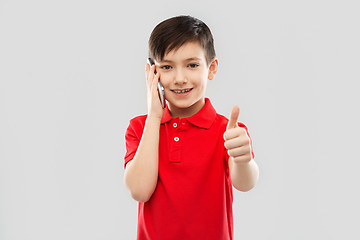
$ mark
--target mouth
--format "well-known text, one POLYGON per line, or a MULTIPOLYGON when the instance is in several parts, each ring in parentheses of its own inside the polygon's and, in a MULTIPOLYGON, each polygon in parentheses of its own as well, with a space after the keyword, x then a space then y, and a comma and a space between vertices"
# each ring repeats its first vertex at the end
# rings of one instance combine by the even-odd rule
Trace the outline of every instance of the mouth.
POLYGON ((178 89, 170 90, 173 92, 177 94, 185 94, 190 92, 193 88, 188 88, 184 89, 178 89))

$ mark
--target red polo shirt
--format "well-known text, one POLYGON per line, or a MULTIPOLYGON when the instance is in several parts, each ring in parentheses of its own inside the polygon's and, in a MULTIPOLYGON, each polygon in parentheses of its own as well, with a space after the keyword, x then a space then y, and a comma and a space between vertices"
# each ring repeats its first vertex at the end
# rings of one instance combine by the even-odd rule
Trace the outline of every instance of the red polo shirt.
MULTIPOLYGON (((227 162, 229 157, 225 148, 223 136, 229 119, 217 113, 206 97, 204 107, 196 114, 187 118, 172 118, 168 108, 165 109, 160 128, 158 181, 156 189, 148 202, 139 203, 137 240, 144 240, 203 240, 224 240, 233 239, 233 217, 232 206, 233 196, 231 179, 227 162)), ((125 156, 125 168, 127 162, 133 159, 142 136, 147 115, 142 115, 131 120, 125 136, 127 152, 125 156)), ((239 123, 239 125, 247 130, 245 125, 239 123)))

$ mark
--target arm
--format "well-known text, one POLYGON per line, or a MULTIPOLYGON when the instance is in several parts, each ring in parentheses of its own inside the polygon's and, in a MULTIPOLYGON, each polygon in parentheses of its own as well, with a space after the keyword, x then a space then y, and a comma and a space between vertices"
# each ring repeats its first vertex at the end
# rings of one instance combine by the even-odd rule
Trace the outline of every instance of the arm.
POLYGON ((227 129, 224 134, 225 146, 228 151, 229 157, 228 162, 232 183, 234 187, 238 190, 243 191, 248 191, 252 189, 255 185, 258 179, 259 175, 259 171, 258 166, 253 158, 252 151, 251 142, 249 137, 245 129, 238 126, 237 121, 240 111, 238 107, 234 107, 231 114, 227 129))
POLYGON ((231 176, 232 183, 235 188, 240 191, 249 191, 255 186, 259 176, 259 171, 257 163, 252 159, 247 163, 240 163, 242 162, 235 163, 232 157, 229 157, 228 164, 229 162, 229 168, 231 176))
POLYGON ((159 138, 160 120, 155 118, 148 117, 146 121, 144 131, 137 151, 134 157, 131 161, 127 163, 124 178, 125 184, 130 192, 133 198, 137 201, 141 202, 145 202, 149 200, 155 189, 157 184, 158 174, 158 160, 159 138))
POLYGON ((149 63, 146 66, 146 75, 148 90, 148 114, 142 137, 135 155, 133 159, 127 163, 124 176, 124 182, 134 199, 140 202, 145 202, 149 200, 153 193, 156 187, 158 178, 158 163, 159 141, 159 134, 161 119, 163 115, 164 111, 159 100, 157 86, 159 79, 159 73, 155 75, 155 64, 151 69, 149 63))

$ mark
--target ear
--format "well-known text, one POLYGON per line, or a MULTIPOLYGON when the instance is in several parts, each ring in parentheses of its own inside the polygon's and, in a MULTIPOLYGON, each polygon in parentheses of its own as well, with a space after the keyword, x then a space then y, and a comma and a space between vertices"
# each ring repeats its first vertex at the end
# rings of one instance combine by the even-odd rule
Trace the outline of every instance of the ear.
POLYGON ((211 80, 214 78, 217 72, 218 68, 218 60, 215 56, 215 58, 213 58, 209 66, 208 79, 211 80))

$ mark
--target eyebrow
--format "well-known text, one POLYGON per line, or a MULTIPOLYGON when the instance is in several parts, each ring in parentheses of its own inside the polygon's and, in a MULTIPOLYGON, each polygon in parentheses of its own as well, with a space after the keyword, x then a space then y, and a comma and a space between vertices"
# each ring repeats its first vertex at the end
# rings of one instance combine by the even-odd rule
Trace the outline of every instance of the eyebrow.
MULTIPOLYGON (((192 58, 188 58, 183 61, 185 62, 195 60, 202 60, 200 58, 196 57, 190 57, 192 58)), ((165 59, 159 62, 166 62, 173 63, 173 61, 165 59)))

